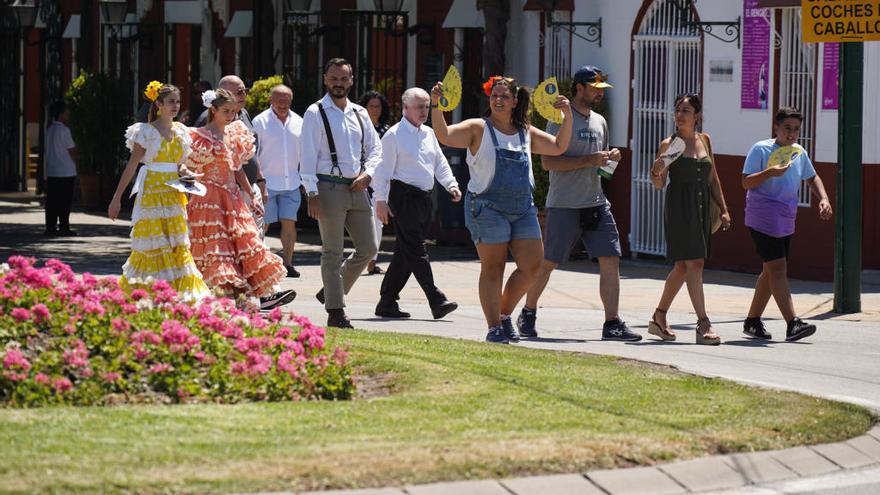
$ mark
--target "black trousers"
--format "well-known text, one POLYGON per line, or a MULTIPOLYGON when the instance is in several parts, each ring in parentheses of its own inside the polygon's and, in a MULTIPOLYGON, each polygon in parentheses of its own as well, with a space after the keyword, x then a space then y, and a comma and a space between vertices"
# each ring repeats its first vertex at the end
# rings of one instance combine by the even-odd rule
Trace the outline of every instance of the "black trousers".
POLYGON ((61 231, 69 230, 69 219, 74 189, 75 177, 48 177, 46 183, 46 199, 45 208, 46 230, 53 231, 57 228, 61 231))
POLYGON ((425 244, 426 230, 431 218, 432 207, 431 194, 400 181, 392 180, 388 204, 393 214, 392 221, 395 229, 396 239, 393 257, 386 271, 380 290, 381 303, 389 304, 397 301, 400 293, 412 274, 420 285, 431 305, 438 304, 446 299, 445 295, 436 287, 425 244))

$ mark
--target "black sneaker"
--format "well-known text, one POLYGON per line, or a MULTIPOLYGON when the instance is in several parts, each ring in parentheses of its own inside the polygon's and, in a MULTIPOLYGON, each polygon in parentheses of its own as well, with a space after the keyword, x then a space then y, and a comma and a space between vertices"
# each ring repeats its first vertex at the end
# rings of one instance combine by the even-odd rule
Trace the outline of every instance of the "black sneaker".
POLYGON ((812 335, 816 332, 816 325, 805 323, 801 319, 796 317, 787 324, 786 341, 793 342, 812 335))
POLYGON ((328 314, 327 327, 333 327, 350 329, 354 328, 349 319, 345 313, 343 309, 331 309, 327 310, 328 314))
POLYGON ((522 338, 537 338, 538 334, 536 330, 536 312, 527 312, 524 308, 521 312, 517 319, 516 324, 522 338))
POLYGON ((747 318, 743 324, 743 333, 751 338, 763 340, 771 340, 772 336, 766 329, 763 322, 759 316, 755 318, 747 318))
POLYGON ((319 290, 319 291, 315 296, 318 301, 322 304, 326 303, 325 302, 324 290, 323 288, 319 290))
POLYGON ((508 317, 501 320, 501 324, 506 334, 509 341, 515 343, 521 341, 521 335, 514 325, 512 319, 508 317))
POLYGON ((286 266, 287 273, 287 277, 290 278, 299 278, 301 273, 297 271, 294 266, 290 265, 291 266, 286 266))
POLYGON ((275 308, 289 303, 295 299, 297 294, 294 290, 284 290, 282 291, 276 292, 269 296, 268 297, 260 298, 260 311, 266 311, 271 310, 275 308))
POLYGON ((642 340, 642 336, 631 331, 623 321, 618 318, 614 320, 606 322, 603 325, 602 340, 611 341, 619 341, 634 342, 642 340))
POLYGON ((56 234, 60 237, 75 237, 78 235, 75 231, 68 229, 59 229, 58 234, 56 234))
POLYGON ((505 344, 509 344, 507 334, 504 329, 501 325, 494 327, 490 328, 487 334, 486 338, 486 342, 493 343, 505 344))

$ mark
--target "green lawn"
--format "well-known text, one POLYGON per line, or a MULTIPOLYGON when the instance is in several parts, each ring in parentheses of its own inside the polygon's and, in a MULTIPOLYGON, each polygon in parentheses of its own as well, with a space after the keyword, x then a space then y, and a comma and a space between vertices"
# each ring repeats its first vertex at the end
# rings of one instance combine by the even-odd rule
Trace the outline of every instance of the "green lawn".
POLYGON ((862 434, 875 419, 860 407, 793 394, 754 389, 716 379, 706 379, 620 359, 417 336, 357 331, 334 334, 335 341, 349 343, 358 367, 372 382, 389 384, 391 393, 348 402, 247 404, 240 405, 136 406, 97 408, 0 409, 0 492, 32 493, 75 492, 189 493, 362 487, 456 479, 500 477, 650 464, 723 452, 770 449, 840 440, 862 434))

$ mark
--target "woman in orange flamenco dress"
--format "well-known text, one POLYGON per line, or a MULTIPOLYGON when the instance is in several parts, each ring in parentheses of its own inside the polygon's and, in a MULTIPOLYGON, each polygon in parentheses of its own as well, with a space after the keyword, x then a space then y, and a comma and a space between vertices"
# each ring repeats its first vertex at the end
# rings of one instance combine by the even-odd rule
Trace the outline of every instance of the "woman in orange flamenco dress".
MULTIPOLYGON (((193 196, 188 206, 191 248, 194 260, 209 287, 235 297, 244 296, 261 298, 261 308, 266 309, 268 301, 273 306, 289 302, 296 296, 294 291, 274 292, 274 286, 287 274, 282 259, 269 251, 263 242, 250 210, 244 200, 243 194, 254 195, 241 166, 255 153, 255 138, 241 121, 235 120, 236 110, 232 94, 220 88, 215 92, 206 92, 202 99, 209 108, 209 121, 205 126, 191 130, 192 150, 187 159, 187 168, 203 175, 200 180, 208 190, 204 196, 193 196)), ((254 201, 255 208, 262 208, 260 201, 254 201)))

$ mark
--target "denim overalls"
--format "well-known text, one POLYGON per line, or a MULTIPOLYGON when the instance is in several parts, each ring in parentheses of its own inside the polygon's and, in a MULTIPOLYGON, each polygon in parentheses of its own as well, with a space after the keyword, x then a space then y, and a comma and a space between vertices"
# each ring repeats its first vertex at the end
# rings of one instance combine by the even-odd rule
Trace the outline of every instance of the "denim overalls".
POLYGON ((522 129, 517 130, 523 150, 515 151, 500 147, 495 131, 489 119, 485 119, 486 124, 485 131, 490 133, 496 155, 494 176, 488 188, 479 194, 469 192, 465 199, 466 222, 475 243, 504 243, 517 239, 540 239, 541 235, 532 196, 533 187, 530 180, 530 171, 531 163, 525 147, 525 137, 522 129))

